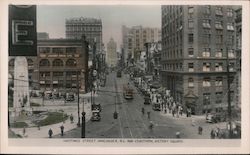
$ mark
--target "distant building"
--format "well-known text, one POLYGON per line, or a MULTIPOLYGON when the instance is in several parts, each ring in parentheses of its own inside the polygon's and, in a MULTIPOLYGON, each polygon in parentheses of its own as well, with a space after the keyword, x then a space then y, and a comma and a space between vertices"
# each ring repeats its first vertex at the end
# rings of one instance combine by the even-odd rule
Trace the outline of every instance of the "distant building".
POLYGON ((125 61, 128 59, 133 60, 131 59, 135 59, 135 61, 140 58, 138 56, 139 52, 145 50, 145 48, 144 44, 147 42, 156 42, 161 41, 161 30, 158 28, 153 28, 138 26, 134 26, 130 28, 123 25, 122 28, 122 46, 124 50, 125 57, 123 58, 127 59, 125 61))
POLYGON ((206 5, 202 6, 196 5, 180 6, 177 5, 173 6, 162 6, 162 50, 161 57, 162 73, 161 71, 163 85, 170 90, 175 100, 186 108, 187 107, 191 108, 193 114, 201 114, 215 111, 215 113, 227 109, 228 82, 227 73, 227 58, 229 59, 230 83, 230 95, 232 103, 232 106, 235 106, 235 89, 236 57, 235 34, 236 29, 235 24, 235 13, 232 6, 213 6, 206 5))
POLYGON ((117 58, 118 60, 117 52, 117 45, 113 38, 111 38, 109 42, 107 44, 107 55, 106 60, 109 67, 113 67, 117 65, 117 58))
POLYGON ((91 61, 93 60, 93 56, 102 51, 102 23, 101 19, 89 18, 79 17, 81 18, 72 18, 66 19, 65 25, 66 29, 66 38, 69 39, 79 39, 83 36, 81 35, 85 35, 87 40, 89 43, 90 50, 89 53, 89 61, 91 61), (96 48, 96 50, 93 49, 96 48), (95 43, 95 48, 94 46, 95 43))
POLYGON ((46 32, 38 32, 37 35, 37 39, 40 40, 44 40, 49 39, 49 34, 46 32))

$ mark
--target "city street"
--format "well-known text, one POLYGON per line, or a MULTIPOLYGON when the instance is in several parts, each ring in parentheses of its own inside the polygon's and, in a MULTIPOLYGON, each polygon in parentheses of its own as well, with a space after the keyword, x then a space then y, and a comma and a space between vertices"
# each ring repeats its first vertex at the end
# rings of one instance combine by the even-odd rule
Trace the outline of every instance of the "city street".
MULTIPOLYGON (((143 105, 144 100, 141 94, 137 92, 135 87, 133 87, 135 92, 133 100, 125 100, 122 93, 123 85, 129 83, 128 76, 123 74, 122 78, 117 78, 114 72, 107 75, 107 82, 105 87, 101 87, 95 102, 102 105, 101 117, 101 121, 94 122, 90 121, 86 123, 86 138, 175 138, 176 132, 180 132, 181 138, 210 138, 210 132, 212 128, 220 126, 224 127, 226 125, 222 123, 218 124, 209 124, 205 123, 205 116, 193 116, 188 118, 184 115, 177 118, 168 113, 166 114, 162 111, 153 111, 151 105, 143 105), (203 135, 198 135, 198 126, 203 126, 203 135), (118 119, 114 119, 113 115, 116 109, 118 113, 118 119), (115 99, 116 91, 115 86, 117 82, 117 103, 115 106, 115 99), (149 129, 150 120, 152 121, 154 125, 152 130, 149 129), (192 119, 194 119, 197 125, 191 126, 192 119), (145 111, 144 116, 142 113, 140 108, 144 107, 145 111), (147 112, 151 112, 149 120, 147 116, 147 112)), ((77 128, 70 131, 66 132, 64 138, 81 138, 81 128, 77 128)), ((59 135, 54 137, 62 138, 59 135)))

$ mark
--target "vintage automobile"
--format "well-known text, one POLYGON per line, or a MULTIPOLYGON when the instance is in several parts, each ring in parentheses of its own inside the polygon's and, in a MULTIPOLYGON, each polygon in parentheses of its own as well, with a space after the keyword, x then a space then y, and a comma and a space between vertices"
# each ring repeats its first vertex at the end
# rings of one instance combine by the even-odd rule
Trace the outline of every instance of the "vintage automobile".
POLYGON ((222 122, 226 121, 226 114, 224 113, 208 113, 206 117, 206 122, 209 123, 215 123, 222 122))
POLYGON ((155 103, 152 104, 152 109, 155 111, 160 111, 161 109, 160 103, 155 102, 155 103))
POLYGON ((91 121, 100 121, 101 120, 100 111, 98 110, 93 110, 92 112, 91 121))
POLYGON ((92 112, 93 110, 97 110, 101 112, 102 108, 101 110, 101 106, 100 103, 94 103, 96 104, 92 104, 91 107, 92 112))

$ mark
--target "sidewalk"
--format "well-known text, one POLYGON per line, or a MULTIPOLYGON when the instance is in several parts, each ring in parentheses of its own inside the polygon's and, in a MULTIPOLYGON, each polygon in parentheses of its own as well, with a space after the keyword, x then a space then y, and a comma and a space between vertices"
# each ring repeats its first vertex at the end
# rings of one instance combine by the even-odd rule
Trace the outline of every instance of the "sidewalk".
MULTIPOLYGON (((66 132, 72 130, 72 129, 77 128, 78 116, 77 110, 71 111, 67 111, 67 109, 65 109, 65 114, 66 112, 68 116, 69 115, 73 114, 74 120, 74 121, 72 124, 68 118, 64 123, 62 122, 59 123, 46 126, 41 126, 39 131, 37 127, 26 128, 26 131, 24 136, 23 133, 23 128, 11 128, 12 131, 16 134, 18 134, 24 137, 25 138, 47 138, 49 137, 48 134, 49 129, 52 129, 53 133, 53 135, 57 135, 61 133, 60 126, 63 125, 64 127, 64 132, 66 132)), ((90 103, 86 103, 85 105, 84 103, 84 110, 86 114, 85 116, 85 120, 86 122, 90 120, 91 114, 91 105, 90 103)), ((81 117, 81 112, 80 114, 80 119, 81 117)), ((80 107, 82 107, 81 105, 80 107)))
POLYGON ((225 129, 226 127, 227 122, 213 123, 206 123, 205 115, 193 115, 190 117, 186 117, 186 116, 185 112, 182 116, 180 114, 179 117, 173 117, 172 114, 168 113, 164 113, 164 111, 161 111, 160 114, 162 116, 167 117, 171 119, 175 120, 175 123, 183 126, 183 130, 181 132, 180 130, 181 134, 185 134, 185 137, 192 139, 210 139, 210 133, 212 129, 218 128, 225 129), (198 132, 198 128, 200 125, 203 129, 202 135, 199 135, 198 132), (192 124, 193 122, 194 120, 194 125, 192 124))

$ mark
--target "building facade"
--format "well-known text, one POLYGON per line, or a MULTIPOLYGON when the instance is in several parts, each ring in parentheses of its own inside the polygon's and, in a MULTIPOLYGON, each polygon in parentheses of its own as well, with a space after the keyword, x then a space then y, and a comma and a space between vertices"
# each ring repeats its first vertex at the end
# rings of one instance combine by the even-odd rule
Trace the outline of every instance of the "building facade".
POLYGON ((129 59, 135 59, 135 61, 139 59, 139 53, 144 50, 145 50, 145 48, 144 44, 148 42, 156 42, 161 41, 161 30, 158 28, 153 28, 138 26, 134 26, 130 28, 123 25, 122 28, 122 45, 124 50, 126 62, 129 59))
POLYGON ((85 35, 87 40, 89 43, 90 50, 89 51, 89 61, 92 61, 95 54, 96 57, 96 54, 101 52, 102 50, 102 23, 101 19, 89 18, 85 18, 81 17, 79 18, 74 18, 66 19, 65 25, 66 29, 66 39, 79 39, 83 36, 81 35, 85 35))
POLYGON ((161 73, 163 85, 172 92, 171 94, 177 102, 181 104, 186 108, 191 108, 193 114, 201 114, 215 111, 217 112, 222 111, 227 108, 228 98, 228 93, 229 91, 232 105, 235 105, 235 68, 236 64, 235 29, 235 14, 233 8, 230 6, 180 6, 174 5, 176 6, 162 6, 162 46, 161 61, 162 69, 161 73), (230 84, 231 89, 228 91, 228 79, 230 84))
POLYGON ((109 42, 107 44, 107 55, 106 60, 109 67, 113 67, 117 65, 117 58, 118 60, 117 52, 117 45, 113 38, 111 38, 109 42))
POLYGON ((242 45, 242 9, 240 6, 238 9, 237 7, 235 11, 236 15, 235 21, 236 27, 236 55, 237 59, 236 66, 237 73, 236 78, 236 83, 237 87, 236 92, 236 103, 240 109, 241 105, 241 61, 242 45))
POLYGON ((87 42, 83 39, 50 39, 48 40, 38 40, 38 56, 37 60, 38 64, 38 80, 41 90, 56 90, 60 92, 77 92, 78 85, 80 92, 85 92, 86 89, 88 64, 88 54, 87 56, 88 51, 87 42), (79 81, 79 83, 76 82, 79 81))

